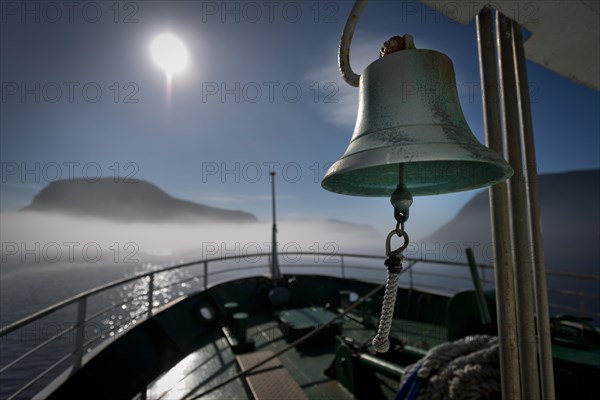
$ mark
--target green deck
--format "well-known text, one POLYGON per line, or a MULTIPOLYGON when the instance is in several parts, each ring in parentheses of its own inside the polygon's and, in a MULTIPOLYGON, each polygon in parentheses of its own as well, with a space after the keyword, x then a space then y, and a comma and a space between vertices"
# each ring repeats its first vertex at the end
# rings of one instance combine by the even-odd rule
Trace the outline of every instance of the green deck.
MULTIPOLYGON (((223 337, 214 337, 214 342, 205 345, 186 357, 170 370, 161 376, 148 386, 147 399, 181 399, 197 395, 229 378, 239 371, 234 355, 223 337)), ((279 356, 281 362, 310 399, 353 399, 354 396, 335 380, 327 377, 324 373, 334 359, 335 344, 315 346, 305 351, 293 349, 279 356)), ((248 334, 255 342, 257 351, 269 350, 276 352, 289 344, 285 336, 281 331, 272 313, 261 313, 250 316, 248 334)), ((415 344, 426 343, 433 346, 444 341, 445 327, 431 324, 400 320, 394 322, 394 330, 395 334, 415 344)), ((206 399, 245 399, 249 397, 242 383, 239 379, 207 395, 206 399)), ((345 318, 342 325, 342 334, 360 343, 372 338, 374 329, 365 327, 349 318, 345 318)), ((398 383, 386 378, 382 390, 388 396, 394 396, 398 383)), ((311 318, 307 316, 301 320, 296 321, 300 325, 309 324, 311 318)))
MULTIPOLYGON (((268 294, 273 282, 265 278, 257 277, 228 282, 180 300, 127 332, 87 361, 82 368, 63 381, 47 398, 51 400, 67 398, 130 399, 191 399, 237 375, 240 370, 230 341, 226 339, 221 324, 233 322, 224 306, 228 302, 238 302, 240 314, 248 317, 244 322, 247 327, 246 335, 255 344, 255 351, 276 353, 288 346, 293 339, 284 332, 289 326, 301 331, 323 325, 345 306, 343 293, 354 292, 360 298, 376 286, 372 283, 321 276, 297 276, 288 278, 283 282, 290 294, 290 303, 283 309, 270 305, 268 294), (206 309, 212 310, 214 318, 208 319, 201 316, 206 309)), ((360 306, 341 319, 335 333, 338 339, 331 341, 317 338, 279 355, 278 360, 310 399, 384 399, 394 398, 404 368, 420 359, 427 350, 456 337, 493 330, 482 325, 472 292, 462 292, 451 299, 441 295, 400 289, 391 332, 392 350, 374 357, 368 344, 375 334, 374 325, 380 310, 381 292, 373 296, 372 302, 360 306), (337 369, 337 373, 325 375, 333 364, 337 369)), ((560 392, 569 394, 579 387, 584 394, 591 373, 597 374, 598 369, 586 368, 575 374, 573 364, 556 364, 558 382, 567 382, 560 392)), ((245 399, 251 397, 244 378, 238 378, 202 397, 206 399, 245 399)), ((493 296, 487 295, 494 312, 493 296)), ((238 353, 247 347, 235 347, 238 353)))

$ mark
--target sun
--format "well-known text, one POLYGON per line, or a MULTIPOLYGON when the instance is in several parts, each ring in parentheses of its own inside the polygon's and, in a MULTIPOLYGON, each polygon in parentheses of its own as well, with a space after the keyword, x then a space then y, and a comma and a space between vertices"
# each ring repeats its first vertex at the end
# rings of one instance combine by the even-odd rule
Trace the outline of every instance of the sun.
POLYGON ((176 73, 183 71, 187 65, 188 61, 188 52, 183 42, 171 33, 164 33, 155 37, 151 45, 151 55, 153 60, 157 66, 164 70, 169 79, 176 73))

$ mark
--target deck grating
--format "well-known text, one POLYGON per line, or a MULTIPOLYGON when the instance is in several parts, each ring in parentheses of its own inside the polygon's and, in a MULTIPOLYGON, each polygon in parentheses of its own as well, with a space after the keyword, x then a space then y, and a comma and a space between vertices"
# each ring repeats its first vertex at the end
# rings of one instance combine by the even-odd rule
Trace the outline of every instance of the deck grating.
MULTIPOLYGON (((262 366, 253 371, 246 376, 246 381, 255 400, 277 400, 281 399, 300 400, 308 400, 308 398, 294 379, 284 367, 278 358, 274 358, 262 366)), ((260 351, 258 352, 250 353, 237 356, 238 362, 243 371, 250 369, 250 368, 274 354, 270 351, 260 351)))

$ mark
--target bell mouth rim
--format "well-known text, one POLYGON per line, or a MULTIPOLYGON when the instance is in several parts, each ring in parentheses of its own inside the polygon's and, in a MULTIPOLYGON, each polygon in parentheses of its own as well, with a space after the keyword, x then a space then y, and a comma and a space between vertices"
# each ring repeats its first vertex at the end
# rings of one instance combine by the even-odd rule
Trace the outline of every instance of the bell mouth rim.
MULTIPOLYGON (((398 165, 402 163, 405 167, 405 183, 413 196, 420 196, 450 193, 472 190, 491 186, 509 179, 514 172, 510 165, 495 152, 480 144, 462 144, 463 153, 451 158, 422 157, 416 162, 410 155, 391 152, 389 148, 372 149, 344 156, 333 164, 322 179, 321 186, 328 191, 340 194, 369 197, 389 197, 398 184, 398 165), (430 179, 429 183, 419 183, 419 176, 426 176, 430 179), (476 159, 473 155, 482 153, 487 159, 476 159), (368 174, 370 182, 366 184, 361 175, 368 174), (372 160, 385 160, 391 158, 395 161, 382 163, 372 160), (464 180, 465 176, 471 180, 464 180)), ((444 143, 437 146, 448 146, 456 149, 456 145, 444 143)), ((409 150, 410 146, 403 146, 402 150, 409 150)))

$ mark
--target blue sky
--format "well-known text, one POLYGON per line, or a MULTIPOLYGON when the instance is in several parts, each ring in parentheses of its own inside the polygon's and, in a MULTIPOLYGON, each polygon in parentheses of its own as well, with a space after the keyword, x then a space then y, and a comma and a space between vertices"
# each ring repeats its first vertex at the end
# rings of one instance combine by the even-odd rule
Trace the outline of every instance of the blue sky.
MULTIPOLYGON (((281 218, 331 218, 371 225, 383 233, 394 227, 389 199, 351 197, 328 193, 319 185, 328 165, 340 157, 349 142, 355 120, 358 90, 342 83, 337 68, 337 45, 352 2, 190 2, 186 1, 76 2, 73 10, 60 3, 51 9, 42 2, 3 2, 0 38, 1 108, 0 113, 1 209, 15 210, 29 203, 36 192, 58 177, 131 176, 153 182, 173 196, 219 207, 246 210, 267 221, 270 217, 269 169, 277 170, 278 213, 281 218), (149 48, 154 36, 169 31, 178 36, 187 47, 191 58, 187 70, 173 78, 170 102, 167 98, 164 73, 152 63, 149 48)), ((483 136, 475 24, 459 25, 415 2, 371 1, 360 20, 351 51, 351 62, 358 72, 376 59, 382 43, 395 34, 412 33, 417 48, 431 48, 445 53, 454 61, 461 104, 470 127, 481 142, 483 136)), ((600 167, 600 93, 575 83, 533 63, 528 63, 539 173, 600 167)), ((474 192, 415 198, 408 229, 419 239, 452 218, 474 192)))

